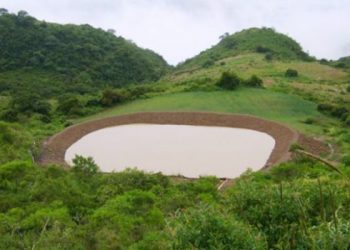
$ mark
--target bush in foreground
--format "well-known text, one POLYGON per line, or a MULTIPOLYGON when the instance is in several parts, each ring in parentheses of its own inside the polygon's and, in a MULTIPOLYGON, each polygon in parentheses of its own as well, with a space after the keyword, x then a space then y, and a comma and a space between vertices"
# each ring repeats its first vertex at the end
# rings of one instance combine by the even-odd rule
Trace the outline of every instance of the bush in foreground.
POLYGON ((267 245, 264 236, 256 230, 249 226, 235 219, 231 216, 226 215, 211 207, 206 207, 202 205, 200 208, 191 209, 185 213, 180 214, 175 218, 176 220, 173 230, 175 229, 174 241, 173 245, 175 249, 267 249, 267 245))

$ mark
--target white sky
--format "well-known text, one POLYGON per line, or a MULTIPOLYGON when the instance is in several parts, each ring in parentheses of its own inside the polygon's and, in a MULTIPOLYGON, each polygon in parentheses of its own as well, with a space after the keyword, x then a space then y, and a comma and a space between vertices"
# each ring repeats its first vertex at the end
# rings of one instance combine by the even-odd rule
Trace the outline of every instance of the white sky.
POLYGON ((219 36, 226 32, 233 33, 249 27, 271 27, 296 39, 306 51, 318 58, 336 59, 340 57, 350 55, 350 0, 196 0, 45 0, 1 0, 0 5, 12 12, 25 9, 31 15, 41 20, 62 23, 87 24, 105 29, 111 28, 116 30, 117 34, 132 40, 140 46, 151 49, 160 54, 171 64, 175 64, 195 55, 217 43, 219 36))

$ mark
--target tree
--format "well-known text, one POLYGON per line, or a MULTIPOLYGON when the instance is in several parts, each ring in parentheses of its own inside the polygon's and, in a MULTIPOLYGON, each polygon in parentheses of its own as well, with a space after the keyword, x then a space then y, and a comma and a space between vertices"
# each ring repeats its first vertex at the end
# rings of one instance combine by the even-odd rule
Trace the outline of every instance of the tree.
POLYGON ((256 52, 261 53, 267 53, 271 52, 271 49, 265 47, 260 45, 259 44, 256 48, 256 52))
POLYGON ((230 35, 228 34, 230 33, 226 32, 220 36, 219 39, 222 40, 230 35))
POLYGON ((241 80, 236 74, 227 72, 223 72, 221 77, 216 84, 218 86, 223 89, 232 90, 236 89, 239 86, 241 82, 241 80))
POLYGON ((129 93, 125 90, 119 90, 107 89, 104 91, 103 92, 101 100, 101 104, 104 106, 112 106, 112 105, 121 103, 129 99, 129 93))
POLYGON ((272 61, 273 58, 273 54, 271 52, 267 52, 265 55, 265 60, 270 61, 272 61))
POLYGON ((82 110, 83 106, 79 99, 77 97, 73 96, 71 97, 59 100, 59 104, 57 108, 57 111, 62 113, 66 115, 78 115, 82 113, 82 110))
POLYGON ((19 12, 18 10, 17 16, 22 17, 27 17, 29 15, 27 11, 21 10, 19 12))
POLYGON ((325 65, 329 64, 329 61, 326 59, 322 58, 320 61, 320 64, 324 64, 325 65))
POLYGON ((108 29, 107 32, 112 34, 115 35, 116 31, 117 30, 112 29, 108 29))
POLYGON ((298 77, 298 71, 293 69, 287 69, 285 73, 285 76, 288 77, 292 78, 294 77, 298 77))
POLYGON ((203 68, 208 68, 214 65, 215 64, 214 60, 210 59, 206 60, 202 65, 203 68))
POLYGON ((263 80, 257 76, 256 75, 252 75, 249 79, 245 81, 245 85, 249 87, 253 87, 258 88, 263 87, 263 80))
POLYGON ((13 97, 8 108, 16 112, 23 113, 31 114, 32 113, 39 113, 45 115, 49 115, 51 110, 51 106, 49 102, 45 100, 44 100, 38 95, 33 93, 27 92, 19 92, 21 93, 16 93, 13 97))
POLYGON ((94 175, 99 172, 99 168, 91 156, 86 158, 82 156, 76 155, 74 159, 73 160, 73 166, 72 168, 74 172, 82 174, 86 176, 90 176, 94 175))
POLYGON ((4 8, 0 8, 0 16, 6 14, 8 14, 8 10, 4 8))
MULTIPOLYGON (((12 70, 30 67, 41 71, 50 72, 53 77, 51 84, 45 84, 45 88, 55 89, 55 91, 68 92, 65 87, 70 88, 71 83, 88 83, 89 87, 94 86, 88 92, 92 92, 101 86, 120 85, 158 80, 164 74, 168 68, 166 61, 159 55, 149 50, 130 45, 124 38, 112 35, 114 31, 111 29, 107 32, 101 29, 96 29, 87 25, 61 25, 39 21, 32 17, 25 11, 20 11, 16 14, 4 14, 8 11, 2 8, 0 12, 1 41, 0 58, 0 70, 12 70), (60 83, 56 85, 53 80, 60 83), (53 76, 58 73, 59 77, 53 76)), ((29 77, 23 80, 23 85, 32 86, 36 83, 29 77)), ((10 84, 9 90, 14 89, 17 84, 10 84)))
POLYGON ((9 109, 1 113, 1 119, 5 120, 3 121, 14 122, 18 120, 18 112, 12 109, 9 109))

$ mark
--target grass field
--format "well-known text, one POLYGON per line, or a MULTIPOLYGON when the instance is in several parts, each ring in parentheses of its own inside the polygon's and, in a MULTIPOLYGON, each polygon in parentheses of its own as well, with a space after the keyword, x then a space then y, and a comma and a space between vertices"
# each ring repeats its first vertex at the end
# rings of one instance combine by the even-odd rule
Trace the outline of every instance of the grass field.
POLYGON ((220 77, 223 72, 233 72, 246 79, 255 74, 264 80, 264 87, 272 88, 284 91, 290 91, 314 100, 321 100, 340 104, 349 103, 350 99, 350 95, 347 94, 346 89, 350 81, 350 75, 343 70, 321 64, 317 62, 287 61, 280 61, 274 60, 269 62, 265 60, 263 55, 251 53, 223 59, 217 62, 209 68, 197 67, 175 72, 164 77, 161 81, 163 85, 167 84, 173 88, 183 89, 189 86, 196 84, 200 86, 204 84, 208 86, 213 85, 220 77), (289 78, 285 77, 285 71, 290 68, 299 71, 299 76, 295 78, 289 78))
POLYGON ((245 54, 233 57, 226 58, 219 61, 209 68, 202 68, 200 67, 176 72, 165 77, 164 81, 178 82, 194 80, 205 77, 215 79, 219 78, 222 72, 227 71, 235 72, 242 77, 247 78, 254 74, 258 75, 266 80, 270 79, 279 80, 287 80, 284 76, 285 71, 289 68, 296 69, 299 73, 299 78, 296 80, 306 83, 323 83, 334 84, 346 81, 348 74, 341 70, 315 62, 287 61, 273 61, 269 62, 265 60, 262 54, 245 54))
POLYGON ((224 91, 206 92, 193 92, 172 94, 160 96, 149 99, 139 100, 112 108, 98 114, 73 121, 80 122, 118 115, 132 113, 150 111, 201 111, 212 112, 233 113, 248 114, 280 122, 299 130, 305 132, 317 133, 321 131, 321 124, 330 121, 318 112, 314 103, 306 101, 296 96, 260 89, 249 89, 243 88, 233 92, 224 91), (316 125, 308 125, 304 123, 307 118, 315 118, 320 124, 316 125))

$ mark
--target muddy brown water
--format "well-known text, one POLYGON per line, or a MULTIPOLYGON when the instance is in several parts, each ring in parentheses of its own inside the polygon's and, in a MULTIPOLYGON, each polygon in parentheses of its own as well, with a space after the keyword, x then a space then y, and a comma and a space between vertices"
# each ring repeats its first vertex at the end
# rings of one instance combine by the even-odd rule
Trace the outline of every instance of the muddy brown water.
MULTIPOLYGON (((40 165, 45 166, 53 164, 58 164, 62 166, 68 166, 65 158, 66 152, 71 146, 86 136, 94 132, 104 129, 112 128, 118 126, 142 124, 165 125, 185 125, 201 127, 201 126, 208 127, 232 128, 252 130, 266 134, 272 137, 275 141, 275 145, 263 169, 266 170, 275 165, 290 160, 291 156, 289 149, 292 144, 298 142, 300 135, 295 131, 282 124, 263 119, 248 115, 211 113, 195 112, 145 112, 104 118, 74 125, 67 128, 61 132, 48 138, 43 142, 41 154, 36 160, 40 165)), ((320 143, 318 141, 310 140, 312 148, 318 148, 320 143)), ((205 151, 202 155, 206 155, 212 152, 205 151)), ((134 165, 137 163, 125 163, 130 166, 134 165)), ((251 157, 254 157, 255 152, 251 152, 251 157)), ((96 143, 94 150, 99 148, 96 143)), ((217 164, 212 168, 218 168, 217 164)), ((174 162, 178 161, 177 157, 174 162)), ((200 173, 195 174, 200 176, 200 173)))
POLYGON ((70 165, 75 155, 92 156, 103 172, 121 171, 128 167, 134 167, 147 172, 161 172, 166 175, 180 175, 192 178, 211 175, 223 178, 235 178, 239 176, 249 168, 253 170, 258 170, 265 166, 275 146, 275 141, 273 137, 265 133, 249 129, 208 126, 174 125, 139 124, 130 124, 101 129, 85 135, 69 147, 65 154, 65 161, 70 165))

